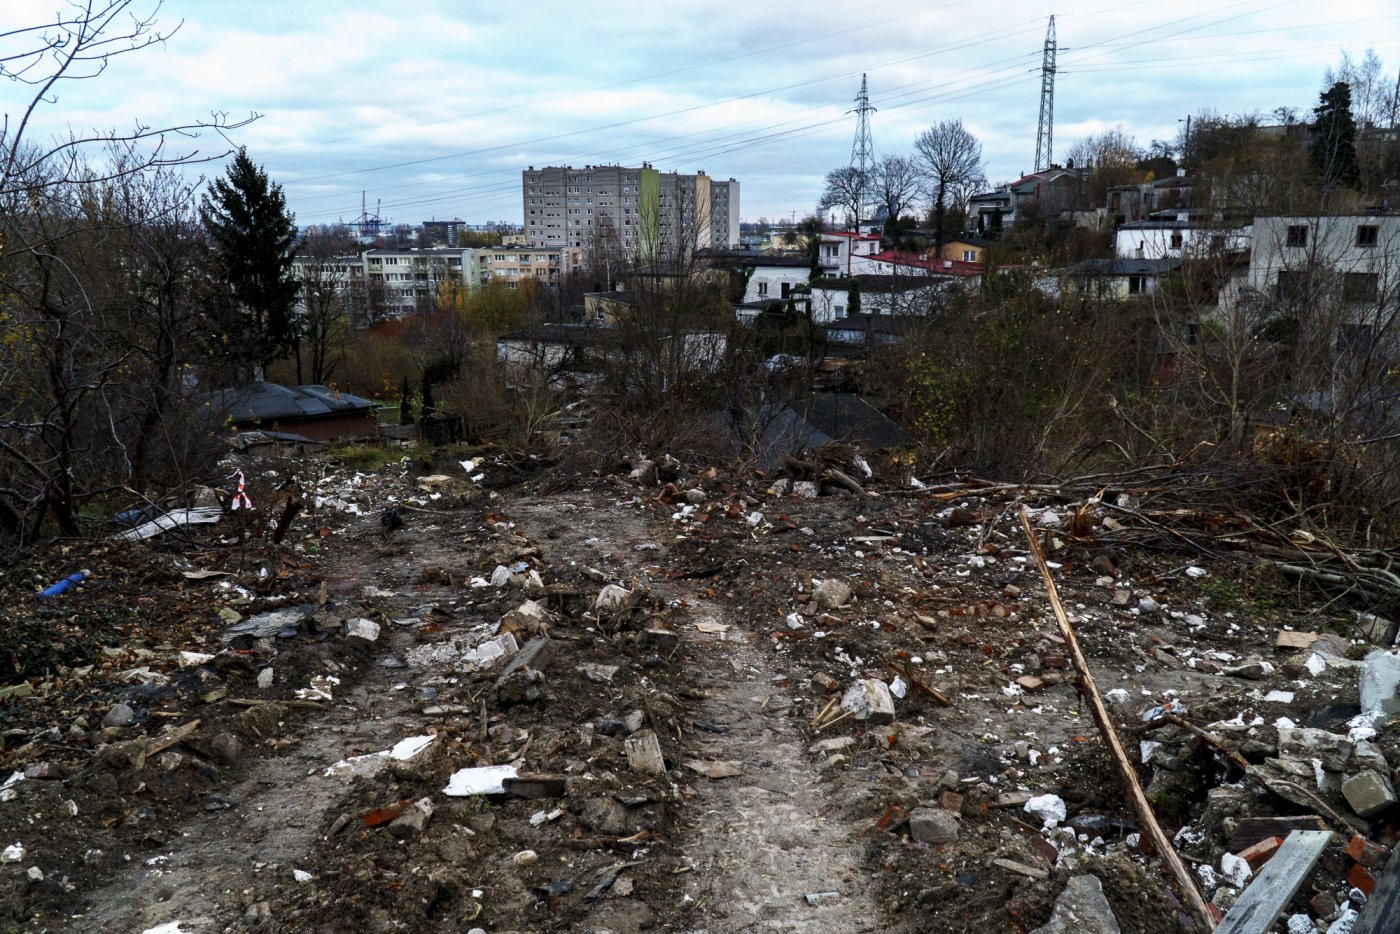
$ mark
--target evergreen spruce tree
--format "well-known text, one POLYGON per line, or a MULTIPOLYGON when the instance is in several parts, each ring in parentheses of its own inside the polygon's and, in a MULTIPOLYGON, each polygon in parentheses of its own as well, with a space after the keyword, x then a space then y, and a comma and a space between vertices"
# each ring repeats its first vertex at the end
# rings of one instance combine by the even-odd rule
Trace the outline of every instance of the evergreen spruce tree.
POLYGON ((1311 165, 1325 193, 1338 184, 1358 190, 1361 186, 1355 143, 1355 125, 1351 109, 1351 91, 1348 83, 1339 81, 1321 94, 1319 106, 1315 108, 1310 155, 1311 165))
MULTIPOLYGON (((281 186, 270 182, 266 173, 249 159, 245 149, 238 150, 224 177, 215 180, 201 198, 201 216, 225 296, 230 300, 226 328, 235 358, 265 366, 300 349, 294 310, 301 285, 292 270, 296 232, 293 216, 288 212, 281 186)), ((297 380, 301 382, 300 359, 297 353, 297 380)))
POLYGON ((848 292, 848 316, 853 317, 861 315, 861 301, 860 282, 858 278, 853 276, 850 281, 848 292))

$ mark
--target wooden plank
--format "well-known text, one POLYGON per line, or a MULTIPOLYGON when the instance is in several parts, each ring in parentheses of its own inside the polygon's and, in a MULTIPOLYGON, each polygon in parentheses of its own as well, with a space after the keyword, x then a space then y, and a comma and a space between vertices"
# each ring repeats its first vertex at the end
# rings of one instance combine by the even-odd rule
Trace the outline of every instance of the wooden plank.
POLYGON ((1239 819, 1226 847, 1231 853, 1237 853, 1261 841, 1275 836, 1286 837, 1294 830, 1328 830, 1327 823, 1318 815, 1299 815, 1279 817, 1252 817, 1239 819))
POLYGON ((1160 826, 1140 785, 1136 770, 1124 749, 1097 688, 1086 659, 1058 595, 1057 589, 1025 507, 1019 507, 1019 518, 1028 543, 1028 549, 1040 573, 1070 659, 1078 676, 1078 689, 1105 741, 1127 796, 1129 804, 1146 840, 1150 841, 1172 878, 1183 903, 1204 931, 1215 929, 1214 917, 1190 874, 1160 826))
POLYGON ((1216 930, 1217 934, 1263 934, 1271 929, 1276 919, 1308 877, 1332 835, 1328 831, 1300 831, 1291 832, 1280 848, 1249 884, 1216 930))
POLYGON ((1366 903, 1362 908, 1356 923, 1351 934, 1387 934, 1400 928, 1400 847, 1397 847, 1379 875, 1366 903))

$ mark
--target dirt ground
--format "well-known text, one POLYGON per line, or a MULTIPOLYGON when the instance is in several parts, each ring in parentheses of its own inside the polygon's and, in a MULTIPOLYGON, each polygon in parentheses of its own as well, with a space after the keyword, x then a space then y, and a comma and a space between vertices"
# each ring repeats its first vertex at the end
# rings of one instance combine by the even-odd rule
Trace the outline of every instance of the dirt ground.
MULTIPOLYGON (((1033 514, 1066 607, 1162 824, 1222 911, 1239 895, 1219 870, 1246 819, 1308 814, 1308 809, 1251 789, 1209 747, 1175 727, 1143 723, 1142 711, 1170 702, 1254 761, 1280 760, 1280 720, 1347 734, 1363 654, 1352 611, 1252 563, 1127 543, 1100 520, 1086 536, 1066 532, 1072 505, 1040 491, 936 492, 870 478, 866 494, 791 495, 769 477, 663 465, 584 476, 504 461, 463 462, 444 453, 434 464, 360 472, 329 462, 242 461, 258 512, 140 542, 65 542, 2 574, 0 701, 0 845, 16 858, 0 863, 0 929, 23 931, 812 931, 1030 931, 1045 923, 1070 877, 1097 875, 1123 932, 1187 930, 1191 923, 1136 826, 1102 740, 1076 691, 1066 652, 1015 516, 1020 503, 1033 514), (842 715, 845 692, 867 678, 895 687, 893 722, 842 715), (494 794, 447 795, 454 774, 486 766, 513 766, 517 777, 494 794), (920 808, 952 812, 955 839, 921 843, 910 818, 920 808), (307 501, 281 545, 266 537, 295 481, 307 501), (1332 655, 1277 646, 1279 630, 1330 634, 1332 655), (92 575, 80 588, 41 603, 34 592, 81 567, 92 575), (287 609, 282 625, 226 640, 229 628, 287 609), (1024 803, 1048 794, 1066 809, 1052 827, 1024 803), (386 534, 380 515, 394 505, 404 526, 386 534), (505 639, 499 659, 478 647, 505 639)), ((1358 902, 1346 831, 1287 912, 1325 927, 1358 902)), ((1384 847, 1394 840, 1389 810, 1353 829, 1384 847)), ((1354 820, 1335 788, 1320 780, 1330 804, 1354 820)), ((1373 744, 1396 762, 1391 726, 1373 744)))

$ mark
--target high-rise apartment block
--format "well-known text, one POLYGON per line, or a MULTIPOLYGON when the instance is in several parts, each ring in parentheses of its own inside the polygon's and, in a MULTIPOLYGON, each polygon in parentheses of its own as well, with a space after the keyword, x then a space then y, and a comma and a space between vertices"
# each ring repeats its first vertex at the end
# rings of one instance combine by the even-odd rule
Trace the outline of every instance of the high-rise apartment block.
POLYGON ((675 260, 693 249, 739 245, 739 181, 715 181, 702 172, 691 175, 663 173, 645 164, 640 167, 602 166, 529 168, 522 173, 522 194, 525 237, 530 247, 559 247, 611 251, 646 261, 675 260))

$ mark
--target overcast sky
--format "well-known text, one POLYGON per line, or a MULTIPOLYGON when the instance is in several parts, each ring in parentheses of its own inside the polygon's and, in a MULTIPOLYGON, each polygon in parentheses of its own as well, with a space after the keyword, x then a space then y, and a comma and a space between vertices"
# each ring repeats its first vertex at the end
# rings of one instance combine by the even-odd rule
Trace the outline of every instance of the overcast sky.
MULTIPOLYGON (((1312 110, 1327 67, 1373 46, 1394 83, 1400 63, 1400 5, 1394 0, 1176 2, 1069 0, 1057 5, 993 0, 850 2, 495 2, 312 0, 165 0, 158 23, 177 30, 167 43, 117 58, 99 78, 62 84, 29 129, 36 139, 73 129, 179 124, 221 113, 262 116, 231 136, 283 186, 300 225, 352 220, 360 213, 361 191, 389 222, 521 220, 520 170, 529 165, 620 163, 739 179, 744 220, 810 214, 826 172, 849 161, 856 123, 851 111, 862 73, 868 74, 875 155, 910 154, 916 133, 941 120, 960 118, 983 143, 987 177, 1003 182, 1033 168, 1040 94, 1040 66, 1048 16, 1054 12, 1059 46, 1053 150, 1058 158, 1087 134, 1118 126, 1141 143, 1175 138, 1187 114, 1312 110)), ((0 32, 49 20, 64 0, 0 0, 0 32)), ((0 84, 0 106, 13 119, 26 100, 21 84, 0 84)), ((198 141, 208 151, 221 145, 217 137, 198 141)), ((149 10, 154 0, 135 0, 133 9, 149 10)))

